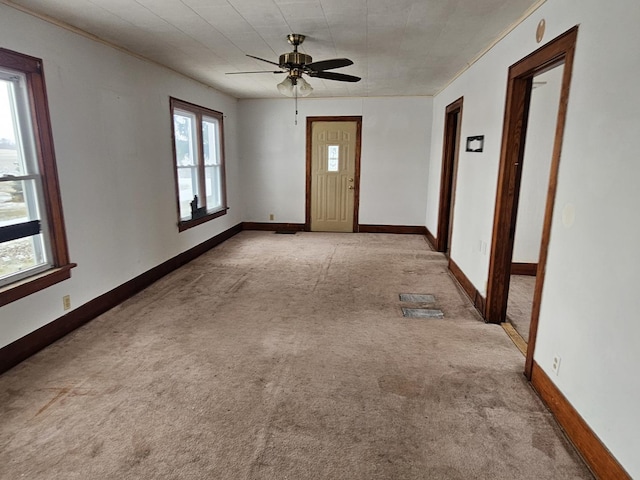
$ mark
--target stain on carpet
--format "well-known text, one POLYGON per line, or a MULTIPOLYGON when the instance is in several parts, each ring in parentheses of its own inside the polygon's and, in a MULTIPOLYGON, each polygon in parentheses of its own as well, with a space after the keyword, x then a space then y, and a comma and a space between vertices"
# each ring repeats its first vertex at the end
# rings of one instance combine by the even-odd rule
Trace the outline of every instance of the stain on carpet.
POLYGON ((416 381, 412 380, 400 375, 384 375, 378 379, 378 384, 381 391, 398 395, 409 398, 420 396, 423 390, 423 385, 416 381))
POLYGON ((67 395, 70 391, 70 387, 64 387, 59 389, 54 389, 58 391, 57 392, 53 398, 47 403, 42 407, 39 409, 35 416, 38 416, 50 407, 55 403, 61 398, 67 395))
POLYGON ((148 457, 151 453, 151 448, 148 442, 145 437, 141 434, 136 432, 133 435, 131 440, 133 449, 131 457, 128 460, 129 465, 133 466, 138 464, 148 457))

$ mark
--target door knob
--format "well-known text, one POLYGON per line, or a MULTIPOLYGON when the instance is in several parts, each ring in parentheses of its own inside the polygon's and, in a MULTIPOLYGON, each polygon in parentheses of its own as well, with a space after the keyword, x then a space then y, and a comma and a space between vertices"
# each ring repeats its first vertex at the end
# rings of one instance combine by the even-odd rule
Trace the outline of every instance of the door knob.
POLYGON ((349 182, 353 182, 355 180, 353 178, 349 178, 348 180, 349 182))
POLYGON ((353 185, 349 185, 348 189, 350 190, 354 190, 355 187, 353 185))

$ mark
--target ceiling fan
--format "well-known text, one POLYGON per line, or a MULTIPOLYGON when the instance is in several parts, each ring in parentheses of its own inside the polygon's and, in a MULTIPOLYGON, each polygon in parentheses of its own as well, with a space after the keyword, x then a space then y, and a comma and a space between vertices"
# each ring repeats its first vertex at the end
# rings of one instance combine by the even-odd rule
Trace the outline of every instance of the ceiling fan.
POLYGON ((302 44, 305 39, 305 35, 292 33, 287 36, 287 40, 293 47, 293 51, 280 55, 278 63, 251 55, 246 56, 280 67, 278 71, 269 70, 263 71, 239 72, 229 72, 228 74, 274 73, 275 74, 286 73, 287 77, 277 86, 280 93, 289 96, 308 96, 314 88, 302 77, 303 74, 312 77, 345 82, 357 82, 362 79, 356 76, 326 71, 351 65, 354 62, 346 58, 339 58, 313 62, 311 56, 304 53, 298 52, 298 46, 302 44))

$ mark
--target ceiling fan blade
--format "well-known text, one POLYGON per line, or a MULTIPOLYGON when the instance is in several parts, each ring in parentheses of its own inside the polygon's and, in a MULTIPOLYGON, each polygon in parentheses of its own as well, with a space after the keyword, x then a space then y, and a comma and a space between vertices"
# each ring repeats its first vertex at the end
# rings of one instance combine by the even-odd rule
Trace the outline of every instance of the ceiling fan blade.
POLYGON ((333 69, 352 65, 354 63, 350 59, 344 58, 337 58, 321 61, 315 62, 305 65, 305 69, 316 71, 320 71, 333 69))
POLYGON ((246 55, 246 56, 265 62, 278 66, 280 66, 278 63, 255 56, 247 54, 246 55))
POLYGON ((234 72, 228 72, 224 73, 227 75, 240 74, 245 74, 264 73, 271 73, 275 74, 284 73, 288 73, 284 71, 274 71, 268 70, 270 71, 254 71, 234 72))
POLYGON ((362 79, 360 77, 338 73, 330 72, 319 71, 317 72, 313 71, 308 73, 309 76, 319 78, 339 81, 348 82, 358 82, 362 79))

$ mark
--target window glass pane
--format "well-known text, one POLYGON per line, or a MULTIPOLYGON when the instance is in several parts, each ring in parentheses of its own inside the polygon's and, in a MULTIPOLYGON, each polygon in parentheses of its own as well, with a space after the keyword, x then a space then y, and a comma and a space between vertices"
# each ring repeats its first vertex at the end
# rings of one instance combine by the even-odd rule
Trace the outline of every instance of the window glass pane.
POLYGON ((327 170, 330 172, 337 172, 339 169, 339 145, 330 145, 326 148, 328 148, 328 165, 327 170))
POLYGON ((37 163, 35 159, 35 152, 31 135, 31 127, 28 103, 25 90, 25 78, 23 74, 0 69, 0 176, 7 175, 19 176, 37 173, 37 163))
MULTIPOLYGON (((174 130, 177 168, 178 174, 178 182, 180 213, 181 219, 187 219, 191 218, 191 203, 199 191, 199 180, 197 172, 198 158, 196 131, 197 120, 195 114, 177 109, 174 112, 174 130)), ((202 206, 202 198, 198 202, 198 206, 202 206)))
POLYGON ((220 165, 220 158, 219 151, 220 147, 219 143, 218 124, 218 120, 208 117, 204 117, 202 122, 203 136, 203 143, 204 161, 205 165, 220 165))
POLYGON ((207 200, 207 211, 213 211, 222 208, 221 181, 221 167, 218 166, 205 167, 206 190, 207 200))
POLYGON ((9 225, 39 219, 38 210, 36 199, 37 197, 36 188, 36 180, 11 181, 0 181, 0 226, 9 225))
POLYGON ((188 112, 184 112, 179 110, 174 110, 174 129, 176 156, 176 160, 177 166, 188 166, 197 165, 196 129, 195 128, 196 120, 195 115, 188 112))
MULTIPOLYGON (((196 195, 198 195, 198 182, 197 167, 178 167, 179 198, 180 208, 180 217, 184 219, 191 218, 191 203, 196 195)), ((202 206, 202 202, 200 199, 197 206, 202 206)))
POLYGON ((45 251, 42 234, 29 237, 23 238, 2 243, 0 243, 0 281, 14 274, 42 265, 46 263, 43 252, 45 251))
POLYGON ((0 176, 5 175, 24 175, 24 170, 18 153, 16 129, 14 123, 15 115, 14 116, 15 109, 13 99, 13 93, 12 82, 4 80, 0 80, 0 176))
POLYGON ((219 123, 217 119, 205 116, 202 123, 203 135, 203 146, 205 170, 205 188, 207 199, 207 210, 211 212, 217 210, 222 206, 221 189, 220 179, 221 180, 219 129, 219 123))

